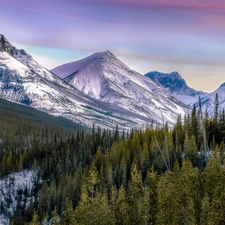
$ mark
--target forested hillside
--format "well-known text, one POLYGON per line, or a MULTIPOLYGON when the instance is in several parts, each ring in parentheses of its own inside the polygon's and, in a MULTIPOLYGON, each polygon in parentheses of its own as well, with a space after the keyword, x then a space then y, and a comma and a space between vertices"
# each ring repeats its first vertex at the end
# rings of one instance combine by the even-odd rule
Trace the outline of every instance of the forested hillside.
MULTIPOLYGON (((39 224, 43 222, 51 224, 66 224, 70 225, 77 224, 146 224, 188 224, 192 225, 223 224, 225 216, 225 171, 224 167, 225 151, 224 139, 225 125, 225 111, 218 112, 218 103, 215 101, 215 113, 212 119, 206 115, 203 121, 206 135, 205 142, 201 115, 194 107, 190 116, 186 116, 183 122, 179 117, 173 129, 169 129, 166 123, 164 127, 157 127, 150 125, 144 130, 133 130, 129 133, 120 134, 117 127, 114 131, 102 130, 94 125, 91 131, 84 131, 69 132, 65 130, 60 131, 48 125, 34 127, 32 122, 28 132, 17 140, 15 132, 21 133, 26 126, 22 122, 10 130, 11 136, 11 141, 1 143, 0 172, 1 178, 11 173, 26 170, 35 172, 36 178, 31 193, 26 194, 27 198, 26 206, 17 200, 16 213, 11 218, 11 224, 39 224), (205 149, 208 144, 209 149, 205 149)), ((1 205, 1 212, 6 211, 7 205, 1 205)), ((1 133, 5 124, 1 122, 1 133)))

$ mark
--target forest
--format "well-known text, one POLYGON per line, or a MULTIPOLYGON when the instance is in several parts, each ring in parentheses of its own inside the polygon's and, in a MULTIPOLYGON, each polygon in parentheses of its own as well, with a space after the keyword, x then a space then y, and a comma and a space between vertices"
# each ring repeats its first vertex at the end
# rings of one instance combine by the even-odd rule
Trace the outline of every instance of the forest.
MULTIPOLYGON (((102 130, 94 125, 91 130, 82 130, 71 131, 41 122, 31 122, 27 127, 27 121, 6 118, 5 113, 0 113, 0 135, 1 139, 0 148, 0 179, 12 173, 25 170, 35 171, 36 177, 31 194, 21 190, 19 194, 27 197, 27 204, 22 203, 18 197, 14 214, 10 219, 10 224, 19 224, 38 225, 42 224, 83 225, 87 224, 100 225, 141 224, 162 225, 166 224, 175 225, 181 224, 188 225, 218 225, 225 224, 225 169, 224 165, 225 153, 225 111, 219 111, 218 95, 215 101, 215 113, 210 117, 207 112, 203 115, 194 105, 192 112, 184 118, 178 117, 177 121, 173 128, 169 128, 167 124, 160 126, 150 124, 143 130, 120 131, 118 127, 113 130, 102 130)), ((6 211, 6 206, 1 205, 1 212, 6 211)))

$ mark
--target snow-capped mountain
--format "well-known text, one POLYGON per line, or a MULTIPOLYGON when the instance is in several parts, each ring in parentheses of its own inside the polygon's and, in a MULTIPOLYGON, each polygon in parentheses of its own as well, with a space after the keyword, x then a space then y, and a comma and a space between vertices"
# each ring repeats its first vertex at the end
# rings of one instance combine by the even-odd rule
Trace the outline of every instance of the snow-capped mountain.
POLYGON ((157 71, 153 71, 146 74, 144 76, 148 77, 158 85, 170 92, 170 94, 184 103, 188 105, 192 105, 194 103, 198 101, 199 97, 202 97, 208 94, 206 93, 201 91, 197 91, 187 85, 186 82, 181 76, 178 72, 164 73, 162 73, 157 71))
POLYGON ((162 117, 171 124, 175 122, 179 114, 183 115, 188 112, 188 108, 178 100, 174 98, 164 89, 155 84, 152 80, 132 70, 117 58, 110 52, 106 51, 107 52, 99 52, 81 60, 65 64, 55 68, 51 71, 57 75, 65 81, 89 96, 96 99, 130 111, 143 116, 143 117, 150 118, 160 123, 162 122, 162 117))
POLYGON ((117 125, 122 128, 140 127, 141 126, 151 122, 152 118, 145 117, 134 112, 99 101, 88 96, 62 80, 39 64, 27 53, 14 47, 4 36, 0 34, 0 97, 9 100, 27 105, 56 116, 61 116, 72 120, 83 125, 91 127, 93 123, 104 128, 113 128, 117 125))
POLYGON ((50 72, 42 66, 37 63, 33 58, 32 56, 22 49, 18 49, 11 44, 4 36, 0 34, 0 50, 1 52, 5 52, 9 54, 15 59, 25 66, 30 69, 30 71, 39 75, 49 80, 55 80, 55 76, 50 72))
MULTIPOLYGON (((209 115, 213 115, 215 108, 215 104, 216 94, 218 94, 219 107, 218 110, 221 111, 224 109, 225 109, 225 83, 223 83, 213 92, 207 95, 202 98, 201 99, 202 111, 203 113, 207 111, 209 115)), ((198 104, 195 105, 198 107, 198 104)))

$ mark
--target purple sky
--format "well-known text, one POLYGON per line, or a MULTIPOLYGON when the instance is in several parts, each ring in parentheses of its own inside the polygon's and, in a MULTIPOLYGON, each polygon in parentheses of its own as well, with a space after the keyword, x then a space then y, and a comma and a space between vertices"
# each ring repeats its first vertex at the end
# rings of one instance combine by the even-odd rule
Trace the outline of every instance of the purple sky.
POLYGON ((225 79, 225 0, 159 0, 155 1, 151 0, 43 0, 36 1, 26 0, 0 0, 0 32, 4 35, 19 48, 23 48, 31 54, 43 65, 49 69, 66 62, 73 61, 89 55, 95 52, 109 50, 131 68, 143 74, 153 70, 165 72, 178 71, 186 80, 191 87, 206 91, 214 91, 225 79))

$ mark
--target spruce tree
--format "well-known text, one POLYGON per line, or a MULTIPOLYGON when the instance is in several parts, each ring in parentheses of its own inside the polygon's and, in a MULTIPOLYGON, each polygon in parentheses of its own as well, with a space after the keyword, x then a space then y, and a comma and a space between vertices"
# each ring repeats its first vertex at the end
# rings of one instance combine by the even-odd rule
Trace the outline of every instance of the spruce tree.
POLYGON ((36 212, 34 212, 32 220, 29 224, 30 225, 41 225, 41 222, 40 224, 38 216, 36 212))

